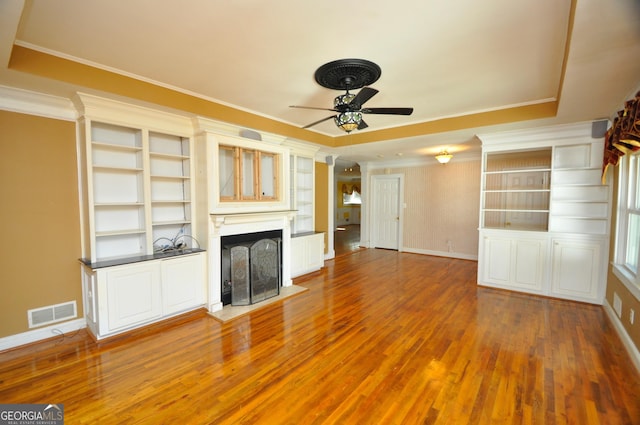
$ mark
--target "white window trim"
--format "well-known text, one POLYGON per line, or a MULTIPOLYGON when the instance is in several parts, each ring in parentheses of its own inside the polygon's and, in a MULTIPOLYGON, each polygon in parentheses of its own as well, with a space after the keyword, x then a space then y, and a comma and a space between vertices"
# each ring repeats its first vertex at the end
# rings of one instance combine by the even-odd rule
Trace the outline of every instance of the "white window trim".
MULTIPOLYGON (((617 220, 615 246, 615 251, 612 266, 613 273, 636 298, 640 300, 640 271, 636 277, 625 265, 627 225, 627 208, 629 193, 629 185, 630 179, 629 172, 631 155, 625 155, 622 159, 619 165, 618 180, 618 195, 617 220)), ((636 159, 640 161, 640 154, 635 153, 636 159)), ((635 183, 640 185, 640 182, 635 183)))

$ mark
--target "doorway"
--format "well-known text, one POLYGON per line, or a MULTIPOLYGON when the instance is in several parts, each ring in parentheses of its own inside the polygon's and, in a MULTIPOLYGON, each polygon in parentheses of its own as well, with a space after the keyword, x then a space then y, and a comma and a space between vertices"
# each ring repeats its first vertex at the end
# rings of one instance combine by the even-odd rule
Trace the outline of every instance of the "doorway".
POLYGON ((372 247, 377 248, 400 250, 401 245, 402 225, 402 216, 401 212, 403 187, 403 175, 399 174, 390 175, 376 175, 372 176, 372 211, 371 215, 372 219, 371 227, 372 247))

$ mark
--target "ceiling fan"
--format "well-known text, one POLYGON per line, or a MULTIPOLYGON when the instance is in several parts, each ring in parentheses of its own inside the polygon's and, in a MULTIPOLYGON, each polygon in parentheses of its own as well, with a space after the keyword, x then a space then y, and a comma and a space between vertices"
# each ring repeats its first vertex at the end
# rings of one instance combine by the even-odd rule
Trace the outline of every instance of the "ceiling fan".
POLYGON ((316 82, 326 88, 346 91, 346 93, 338 96, 334 99, 334 108, 328 108, 297 106, 291 105, 295 108, 325 110, 337 113, 302 127, 308 128, 333 118, 337 126, 348 133, 356 129, 360 130, 368 127, 361 115, 366 114, 412 115, 413 108, 404 107, 387 107, 369 108, 363 107, 364 103, 377 94, 378 90, 367 86, 378 80, 381 74, 381 68, 374 63, 363 59, 341 59, 322 65, 315 73, 316 82), (357 94, 350 93, 350 90, 361 89, 357 94))

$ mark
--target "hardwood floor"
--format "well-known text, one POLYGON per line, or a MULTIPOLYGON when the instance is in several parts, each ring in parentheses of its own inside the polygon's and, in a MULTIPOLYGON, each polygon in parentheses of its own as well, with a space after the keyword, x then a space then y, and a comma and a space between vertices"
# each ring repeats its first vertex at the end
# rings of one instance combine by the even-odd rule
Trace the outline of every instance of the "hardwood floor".
POLYGON ((310 290, 224 324, 206 315, 197 315, 171 326, 156 327, 107 343, 96 344, 83 332, 0 354, 0 403, 63 403, 67 424, 361 424, 640 424, 640 378, 601 307, 476 287, 476 262, 370 249, 329 260, 323 270, 294 281, 310 290))
POLYGON ((337 257, 350 254, 357 250, 364 249, 359 246, 360 242, 360 224, 352 224, 350 225, 346 225, 338 226, 338 230, 334 231, 334 248, 335 256, 337 257))

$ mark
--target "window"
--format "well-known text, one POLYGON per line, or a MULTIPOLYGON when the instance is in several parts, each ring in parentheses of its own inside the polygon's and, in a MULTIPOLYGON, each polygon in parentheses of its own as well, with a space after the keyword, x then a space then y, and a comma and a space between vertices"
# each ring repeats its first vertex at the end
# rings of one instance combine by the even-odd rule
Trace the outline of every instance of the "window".
POLYGON ((618 223, 616 243, 617 247, 615 260, 616 264, 615 270, 622 281, 629 281, 640 290, 640 163, 640 153, 630 155, 626 155, 620 160, 618 223))
POLYGON ((269 201, 278 200, 278 172, 279 156, 275 153, 233 146, 219 145, 219 174, 220 198, 221 202, 238 201, 269 201))

